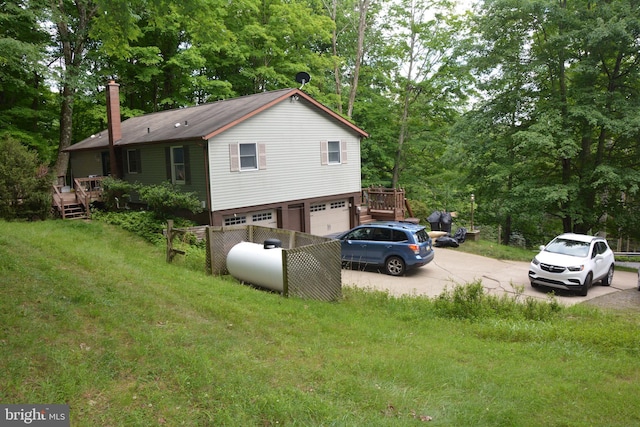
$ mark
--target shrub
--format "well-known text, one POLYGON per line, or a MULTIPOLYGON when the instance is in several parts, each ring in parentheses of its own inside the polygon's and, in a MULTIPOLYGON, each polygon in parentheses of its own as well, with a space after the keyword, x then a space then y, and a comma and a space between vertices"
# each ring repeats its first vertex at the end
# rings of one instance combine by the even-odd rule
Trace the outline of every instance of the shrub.
POLYGON ((510 236, 509 241, 509 245, 514 247, 525 248, 527 247, 526 240, 523 234, 519 232, 513 232, 510 236))
POLYGON ((164 227, 164 223, 155 218, 151 212, 141 211, 128 211, 124 212, 97 212, 93 214, 93 219, 101 220, 110 224, 118 226, 139 236, 152 243, 157 244, 163 242, 163 236, 162 232, 164 227))
MULTIPOLYGON (((130 211, 108 212, 97 211, 92 214, 92 219, 102 221, 119 227, 133 233, 154 244, 164 244, 165 240, 163 231, 166 227, 165 220, 158 218, 153 212, 147 211, 135 211, 130 211)), ((173 219, 176 228, 194 226, 193 222, 185 219, 177 217, 173 219)), ((197 241, 196 237, 192 234, 188 234, 186 243, 194 246, 203 246, 203 243, 197 241)))
POLYGON ((131 197, 130 193, 135 190, 134 185, 122 180, 109 177, 106 177, 103 181, 103 200, 106 208, 112 210, 122 208, 131 197))
POLYGON ((181 210, 188 210, 195 214, 202 212, 201 204, 197 193, 193 192, 183 192, 176 186, 166 181, 158 185, 144 185, 138 183, 134 184, 121 180, 108 177, 103 180, 103 200, 107 209, 112 210, 123 208, 126 202, 130 200, 132 192, 137 192, 141 201, 145 203, 153 214, 160 219, 166 219, 173 214, 181 210))
POLYGON ((47 217, 51 206, 51 183, 47 167, 41 164, 36 153, 30 151, 18 141, 6 135, 0 139, 0 217, 7 219, 23 218, 32 219, 36 218, 43 219, 47 217))
POLYGON ((136 187, 141 200, 147 204, 150 210, 154 212, 159 218, 166 218, 170 215, 180 210, 188 210, 195 214, 202 212, 202 208, 197 193, 193 192, 188 193, 180 191, 177 187, 165 180, 162 184, 146 186, 140 185, 136 187))

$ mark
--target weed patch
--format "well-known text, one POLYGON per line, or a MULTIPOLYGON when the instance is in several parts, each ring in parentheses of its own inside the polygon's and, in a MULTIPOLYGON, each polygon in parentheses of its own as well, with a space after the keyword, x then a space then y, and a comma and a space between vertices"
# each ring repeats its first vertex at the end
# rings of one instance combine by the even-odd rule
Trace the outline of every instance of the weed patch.
POLYGON ((562 313, 563 308, 553 297, 548 301, 540 301, 530 297, 523 297, 521 288, 514 296, 506 295, 498 296, 486 294, 480 280, 470 284, 462 285, 455 285, 453 289, 447 289, 434 299, 434 309, 437 315, 441 317, 458 319, 475 320, 490 318, 496 318, 518 320, 550 320, 562 313))

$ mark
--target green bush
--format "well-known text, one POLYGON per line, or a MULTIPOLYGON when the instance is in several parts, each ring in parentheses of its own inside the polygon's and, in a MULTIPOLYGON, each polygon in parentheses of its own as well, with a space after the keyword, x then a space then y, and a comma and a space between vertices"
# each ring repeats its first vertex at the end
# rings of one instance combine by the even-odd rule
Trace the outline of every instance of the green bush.
POLYGON ((92 219, 106 222, 110 224, 118 226, 139 236, 152 243, 157 244, 163 242, 163 233, 164 223, 156 218, 151 212, 143 211, 126 211, 116 212, 112 211, 106 212, 93 212, 92 219))
POLYGON ((51 182, 47 167, 41 164, 36 153, 30 151, 18 141, 5 135, 0 141, 0 217, 6 219, 24 218, 29 219, 44 219, 49 215, 51 204, 51 182))
POLYGON ((112 210, 119 209, 125 206, 126 202, 128 202, 131 196, 131 192, 135 191, 135 186, 132 184, 122 180, 107 177, 102 181, 103 191, 103 200, 106 208, 112 210))
POLYGON ((110 210, 122 209, 130 199, 133 192, 137 192, 141 201, 147 204, 149 210, 156 216, 161 219, 166 219, 180 210, 187 210, 195 214, 202 212, 201 202, 196 192, 184 192, 178 187, 166 181, 157 185, 132 184, 125 181, 108 177, 103 180, 103 198, 106 208, 110 210))
MULTIPOLYGON (((156 216, 153 212, 147 211, 138 211, 128 210, 126 211, 95 211, 92 215, 92 219, 101 221, 118 226, 137 235, 154 244, 164 244, 165 240, 163 231, 166 227, 166 221, 156 216)), ((175 228, 189 227, 194 226, 193 222, 183 218, 173 217, 175 228)), ((185 243, 197 247, 203 246, 203 242, 198 242, 193 234, 186 234, 185 243)))
POLYGON ((136 189, 139 193, 140 199, 146 203, 151 211, 161 218, 166 218, 170 215, 180 210, 188 210, 195 214, 202 212, 202 208, 197 193, 193 192, 189 193, 180 191, 177 187, 167 181, 157 185, 152 185, 148 186, 138 185, 136 189))

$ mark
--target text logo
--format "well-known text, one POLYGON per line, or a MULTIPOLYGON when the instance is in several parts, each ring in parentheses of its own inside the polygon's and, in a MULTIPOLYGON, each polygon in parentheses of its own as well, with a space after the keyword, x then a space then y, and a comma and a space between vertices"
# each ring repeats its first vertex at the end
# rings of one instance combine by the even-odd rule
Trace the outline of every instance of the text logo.
POLYGON ((28 426, 43 427, 70 427, 69 410, 69 405, 52 404, 48 405, 40 404, 34 405, 4 404, 0 404, 0 427, 28 426))

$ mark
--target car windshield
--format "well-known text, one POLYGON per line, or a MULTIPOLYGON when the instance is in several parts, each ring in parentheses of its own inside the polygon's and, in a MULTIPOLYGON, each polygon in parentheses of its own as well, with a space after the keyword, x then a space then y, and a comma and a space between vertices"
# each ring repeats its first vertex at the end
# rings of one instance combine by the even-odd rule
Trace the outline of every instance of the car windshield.
POLYGON ((587 257, 588 253, 589 253, 590 243, 567 239, 562 239, 558 238, 553 240, 550 244, 546 246, 544 250, 548 252, 579 257, 587 257))
POLYGON ((421 229, 414 233, 417 242, 421 243, 428 242, 429 238, 428 234, 424 228, 421 229))

